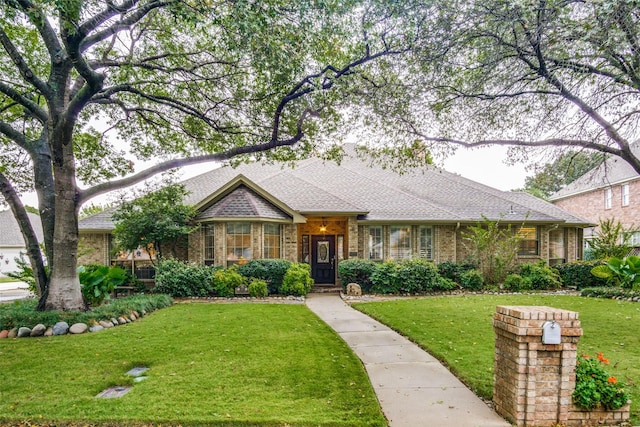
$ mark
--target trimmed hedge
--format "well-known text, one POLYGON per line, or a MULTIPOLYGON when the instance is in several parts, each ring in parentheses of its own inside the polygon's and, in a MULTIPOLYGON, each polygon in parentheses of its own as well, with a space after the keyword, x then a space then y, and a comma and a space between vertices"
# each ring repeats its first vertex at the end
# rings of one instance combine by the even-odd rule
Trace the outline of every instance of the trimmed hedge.
POLYGON ((371 277, 373 292, 385 294, 402 293, 415 293, 445 291, 455 288, 455 283, 439 275, 437 267, 432 262, 417 259, 398 262, 392 261, 387 261, 376 265, 376 267, 371 277))
POLYGON ((266 282, 268 286, 268 292, 271 294, 278 294, 282 293, 281 289, 284 277, 287 271, 293 263, 287 260, 281 259, 258 259, 252 260, 243 265, 239 265, 237 271, 243 276, 250 279, 260 279, 266 282))
POLYGON ((469 271, 477 269, 477 265, 469 261, 459 263, 452 261, 444 261, 438 265, 438 271, 441 276, 449 279, 461 285, 462 285, 462 275, 469 271))
POLYGON ((201 265, 174 260, 170 259, 162 262, 156 267, 155 284, 153 292, 167 294, 176 297, 202 297, 210 295, 213 291, 212 277, 214 269, 210 267, 201 265))
POLYGON ((341 261, 338 266, 338 276, 341 281, 344 291, 349 283, 357 283, 361 288, 364 293, 371 291, 372 285, 371 277, 376 267, 377 263, 371 260, 354 258, 341 261))
POLYGON ((561 281, 565 287, 574 287, 578 290, 591 287, 597 287, 610 286, 611 284, 605 279, 597 277, 591 274, 591 269, 598 265, 603 265, 606 263, 601 260, 594 260, 590 261, 578 261, 570 263, 555 265, 554 268, 558 271, 561 281))
POLYGON ((311 269, 309 265, 305 263, 295 263, 290 266, 283 279, 283 283, 281 288, 281 292, 286 295, 303 296, 308 294, 311 290, 314 281, 311 277, 310 273, 311 269))

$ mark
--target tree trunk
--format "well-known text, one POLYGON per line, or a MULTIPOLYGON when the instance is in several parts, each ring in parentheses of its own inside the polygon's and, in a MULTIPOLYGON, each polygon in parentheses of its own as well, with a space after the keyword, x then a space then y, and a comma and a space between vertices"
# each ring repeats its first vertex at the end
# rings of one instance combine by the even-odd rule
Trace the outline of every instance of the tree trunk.
POLYGON ((78 209, 77 205, 78 193, 75 178, 75 164, 73 154, 73 144, 69 143, 61 148, 62 158, 53 162, 53 166, 55 189, 55 227, 53 237, 53 246, 48 294, 46 298, 45 310, 87 310, 88 306, 82 294, 77 271, 78 245, 78 209))

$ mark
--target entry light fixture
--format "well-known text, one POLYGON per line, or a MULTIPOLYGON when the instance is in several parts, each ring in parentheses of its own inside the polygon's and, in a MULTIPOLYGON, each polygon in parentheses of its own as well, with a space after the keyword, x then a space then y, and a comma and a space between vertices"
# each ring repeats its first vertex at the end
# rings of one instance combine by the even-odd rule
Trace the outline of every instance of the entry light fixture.
POLYGON ((325 224, 325 219, 326 218, 322 217, 322 222, 320 228, 320 232, 325 233, 326 233, 327 229, 326 222, 325 224))

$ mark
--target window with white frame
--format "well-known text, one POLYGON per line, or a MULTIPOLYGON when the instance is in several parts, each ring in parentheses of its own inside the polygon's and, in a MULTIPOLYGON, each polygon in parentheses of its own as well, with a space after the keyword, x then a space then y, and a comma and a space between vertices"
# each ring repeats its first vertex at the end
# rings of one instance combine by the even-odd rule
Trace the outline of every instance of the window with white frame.
POLYGON ((204 261, 205 265, 213 265, 215 258, 214 233, 214 224, 205 224, 203 228, 204 240, 204 261))
POLYGON ((411 232, 411 226, 390 226, 390 233, 389 254, 390 258, 397 260, 412 259, 411 232))
POLYGON ((369 226, 368 245, 369 259, 374 260, 383 260, 383 226, 369 226))
POLYGON ((226 239, 227 261, 227 265, 232 265, 237 263, 242 260, 248 260, 252 258, 251 231, 251 223, 227 223, 226 228, 226 239))
POLYGON ((611 209, 612 205, 612 189, 610 188, 606 188, 604 192, 604 196, 605 200, 604 199, 605 205, 605 209, 611 209))
POLYGON ((629 184, 622 184, 621 187, 621 202, 622 206, 628 206, 629 204, 629 184))
POLYGON ((281 225, 277 224, 266 223, 264 226, 263 251, 263 257, 266 259, 277 259, 281 257, 281 225))
POLYGON ((419 233, 418 238, 418 243, 419 247, 418 249, 420 258, 427 259, 433 259, 433 227, 429 226, 420 226, 418 230, 419 233))

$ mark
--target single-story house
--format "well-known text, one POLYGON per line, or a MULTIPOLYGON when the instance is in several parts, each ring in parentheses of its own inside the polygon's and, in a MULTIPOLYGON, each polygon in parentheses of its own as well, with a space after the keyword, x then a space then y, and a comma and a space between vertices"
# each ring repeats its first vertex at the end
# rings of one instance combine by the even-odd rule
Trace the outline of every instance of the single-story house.
MULTIPOLYGON (((15 260, 24 254, 24 260, 28 262, 26 255, 26 245, 18 224, 11 210, 0 211, 0 245, 0 277, 6 276, 7 273, 16 272, 18 268, 15 260)), ((43 243, 43 232, 40 217, 32 213, 28 213, 29 220, 33 227, 39 242, 43 243)))
MULTIPOLYGON (((549 203, 525 193, 500 191, 432 166, 408 170, 401 174, 390 169, 371 165, 371 160, 357 156, 353 145, 347 145, 345 157, 339 164, 312 158, 297 162, 294 166, 279 164, 245 164, 236 168, 220 167, 182 182, 190 193, 185 203, 196 207, 199 213, 196 220, 200 226, 181 247, 179 258, 202 264, 228 266, 251 259, 282 258, 311 265, 316 284, 335 284, 337 265, 342 259, 359 258, 376 260, 422 258, 439 263, 445 261, 463 261, 468 255, 463 238, 466 228, 487 218, 511 225, 523 236, 519 257, 520 263, 544 260, 555 263, 581 259, 583 228, 589 226, 588 222, 549 203)), ((109 210, 79 221, 83 263, 94 262, 129 266, 136 271, 149 263, 145 251, 117 256, 110 251, 113 226, 109 210)))

